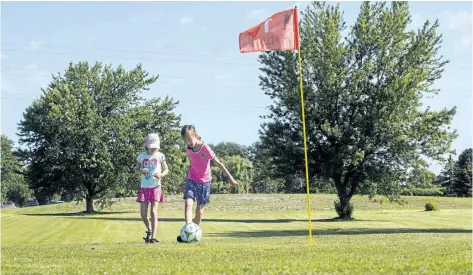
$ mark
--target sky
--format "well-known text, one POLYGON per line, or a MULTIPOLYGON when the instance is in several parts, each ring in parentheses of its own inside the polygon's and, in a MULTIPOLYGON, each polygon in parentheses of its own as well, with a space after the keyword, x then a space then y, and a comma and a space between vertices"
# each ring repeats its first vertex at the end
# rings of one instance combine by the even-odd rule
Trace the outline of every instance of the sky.
MULTIPOLYGON (((26 108, 41 94, 41 90, 51 81, 51 75, 65 70, 70 62, 87 61, 92 64, 99 61, 116 67, 120 64, 130 69, 141 63, 149 73, 160 76, 158 80, 144 96, 148 98, 170 96, 180 102, 175 112, 182 114, 182 124, 194 124, 205 141, 209 143, 228 141, 249 145, 258 140, 258 131, 262 122, 260 116, 267 113, 266 107, 272 102, 258 86, 259 66, 257 53, 240 54, 238 46, 239 33, 263 21, 274 13, 297 6, 300 10, 305 8, 309 2, 1 2, 1 132, 16 142, 17 127, 26 108)), ((425 100, 424 105, 436 110, 458 106, 452 127, 458 130, 459 136, 452 145, 458 154, 471 146, 472 140, 472 33, 471 2, 411 2, 412 28, 418 28, 427 20, 440 22, 439 30, 443 35, 441 54, 450 61, 442 78, 434 86, 442 90, 439 95, 425 100)), ((339 2, 347 23, 350 27, 358 15, 361 2, 339 2)), ((433 162, 432 170, 437 173, 442 168, 433 162)))

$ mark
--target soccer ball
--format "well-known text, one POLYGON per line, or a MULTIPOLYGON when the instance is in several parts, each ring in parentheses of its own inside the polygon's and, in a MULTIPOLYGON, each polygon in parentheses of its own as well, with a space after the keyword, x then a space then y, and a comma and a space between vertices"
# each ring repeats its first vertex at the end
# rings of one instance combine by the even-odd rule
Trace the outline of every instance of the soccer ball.
POLYGON ((180 234, 181 240, 187 243, 196 242, 200 241, 202 237, 202 232, 201 228, 196 224, 195 223, 191 223, 184 225, 181 229, 180 234))

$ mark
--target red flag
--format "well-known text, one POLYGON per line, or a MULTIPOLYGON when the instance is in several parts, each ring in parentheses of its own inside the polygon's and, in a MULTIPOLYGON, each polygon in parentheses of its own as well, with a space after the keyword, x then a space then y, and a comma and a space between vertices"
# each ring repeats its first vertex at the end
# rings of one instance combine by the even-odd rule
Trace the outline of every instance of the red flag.
POLYGON ((263 22, 239 34, 239 45, 241 53, 274 51, 295 50, 299 50, 299 38, 298 15, 297 7, 289 10, 283 11, 275 14, 263 22))

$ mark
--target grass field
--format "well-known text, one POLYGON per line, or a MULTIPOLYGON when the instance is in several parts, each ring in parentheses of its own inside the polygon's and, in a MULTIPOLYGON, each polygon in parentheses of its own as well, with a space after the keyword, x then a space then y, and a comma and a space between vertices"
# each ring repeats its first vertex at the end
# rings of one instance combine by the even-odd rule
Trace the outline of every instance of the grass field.
POLYGON ((85 215, 81 213, 85 208, 83 204, 68 204, 4 210, 1 218, 2 256, 1 260, 2 274, 247 274, 472 274, 472 199, 432 197, 407 197, 408 205, 400 205, 384 200, 383 204, 370 202, 367 197, 354 197, 355 221, 334 221, 333 199, 334 195, 312 195, 313 247, 308 247, 308 228, 305 195, 213 195, 211 204, 208 208, 202 226, 204 233, 202 242, 195 244, 178 244, 175 239, 183 222, 183 201, 177 196, 168 196, 166 202, 160 205, 158 237, 161 245, 145 245, 142 240, 144 229, 138 213, 139 206, 131 199, 120 200, 110 208, 99 214, 85 215), (436 212, 424 212, 423 207, 428 200, 436 202, 441 210, 436 212))

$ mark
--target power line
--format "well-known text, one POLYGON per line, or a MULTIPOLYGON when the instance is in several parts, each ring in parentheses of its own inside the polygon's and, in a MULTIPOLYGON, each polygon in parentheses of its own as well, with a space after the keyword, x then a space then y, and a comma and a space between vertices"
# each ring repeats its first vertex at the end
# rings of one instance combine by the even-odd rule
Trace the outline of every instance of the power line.
MULTIPOLYGON (((180 63, 200 63, 215 64, 215 61, 210 61, 188 60, 166 60, 165 58, 147 57, 135 57, 115 56, 101 55, 97 55, 97 57, 106 58, 126 59, 137 60, 158 60, 162 62, 171 63, 177 62, 180 63)), ((77 54, 60 52, 56 52, 34 51, 29 51, 9 49, 2 49, 1 52, 16 52, 32 54, 39 54, 54 55, 77 56, 77 54)), ((232 62, 218 61, 219 64, 237 65, 250 66, 255 66, 255 63, 238 63, 232 62)))
MULTIPOLYGON (((184 53, 168 52, 164 52, 145 50, 114 49, 110 48, 103 48, 81 47, 70 45, 40 45, 20 44, 5 42, 1 42, 2 45, 6 45, 22 47, 42 48, 59 49, 63 48, 66 49, 72 49, 90 51, 101 51, 114 52, 150 54, 158 55, 171 56, 189 56, 193 57, 198 56, 204 56, 207 58, 211 57, 224 58, 241 59, 241 56, 235 55, 222 55, 207 53, 184 53)), ((41 54, 64 55, 74 55, 74 53, 51 52, 35 51, 28 51, 16 49, 2 49, 2 51, 13 52, 26 52, 34 54, 41 54)), ((102 56, 100 57, 111 58, 136 59, 140 60, 149 59, 165 61, 164 59, 156 58, 148 58, 129 57, 107 56, 102 56)), ((171 60, 174 62, 207 63, 216 63, 214 62, 200 61, 192 60, 171 60)), ((253 63, 241 63, 225 62, 221 64, 244 65, 256 65, 253 63)), ((463 69, 472 70, 472 67, 455 66, 456 68, 463 69)))
MULTIPOLYGON (((216 84, 209 85, 205 85, 189 83, 169 83, 155 82, 154 85, 163 84, 173 85, 180 86, 205 87, 203 88, 224 88, 249 89, 258 88, 258 86, 257 85, 253 86, 246 85, 214 85, 216 84)), ((26 77, 36 78, 49 79, 52 77, 50 76, 31 75, 25 74, 14 74, 2 73, 2 76, 26 77)))
MULTIPOLYGON (((242 111, 246 112, 250 111, 255 112, 265 110, 267 110, 266 107, 260 106, 250 106, 220 105, 182 105, 178 104, 176 108, 195 109, 203 110, 224 111, 235 111, 242 112, 242 111)), ((29 99, 33 99, 36 97, 24 97, 6 96, 2 95, 1 98, 4 99, 25 100, 29 99)))
MULTIPOLYGON (((258 81, 250 80, 236 79, 216 78, 195 77, 191 77, 173 76, 163 75, 159 74, 159 78, 179 79, 200 80, 222 81, 246 82, 251 83, 259 83, 258 81)), ((18 70, 26 70, 39 71, 44 72, 51 73, 51 71, 43 69, 33 68, 26 68, 10 66, 3 66, 2 69, 7 68, 7 69, 18 70)), ((14 75, 12 74, 5 74, 8 75, 14 75)))
MULTIPOLYGON (((194 87, 213 88, 221 88, 242 89, 251 89, 255 88, 259 89, 259 87, 258 86, 232 85, 214 85, 216 84, 209 85, 205 85, 190 83, 169 83, 155 82, 154 85, 162 84, 175 85, 179 87, 180 86, 190 86, 194 87)), ((33 75, 27 74, 17 74, 3 73, 2 71, 2 76, 24 77, 48 79, 52 77, 50 76, 33 75)), ((441 89, 439 90, 458 92, 470 92, 473 90, 471 89, 441 89)), ((184 76, 182 79, 186 79, 184 76)))
POLYGON ((22 47, 45 48, 60 49, 58 48, 75 49, 94 51, 100 51, 123 52, 136 53, 153 54, 160 55, 193 56, 197 56, 195 55, 209 57, 230 58, 241 59, 241 56, 235 55, 222 55, 207 53, 182 53, 168 52, 164 52, 145 50, 137 50, 121 49, 101 48, 81 47, 70 45, 39 45, 19 44, 4 42, 0 43, 6 45, 22 47))

